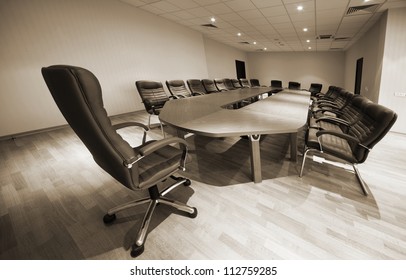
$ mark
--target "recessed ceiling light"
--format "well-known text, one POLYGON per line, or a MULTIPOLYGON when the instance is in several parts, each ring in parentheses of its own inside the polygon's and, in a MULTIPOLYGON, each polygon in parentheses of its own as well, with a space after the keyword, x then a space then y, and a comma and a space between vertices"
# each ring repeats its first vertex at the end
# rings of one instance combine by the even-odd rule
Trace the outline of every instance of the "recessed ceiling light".
POLYGON ((303 28, 303 31, 306 32, 308 31, 308 28, 303 28))
POLYGON ((304 10, 303 9, 303 6, 299 5, 298 7, 297 5, 297 10, 300 11, 304 10))
POLYGON ((212 16, 210 20, 212 21, 210 22, 215 22, 217 20, 213 17, 212 16))
POLYGON ((265 50, 267 50, 266 46, 264 49, 265 50))
POLYGON ((309 50, 313 48, 312 47, 308 47, 309 50))
POLYGON ((309 38, 308 40, 306 40, 307 43, 311 43, 310 42, 309 38))
POLYGON ((237 33, 237 36, 241 36, 242 34, 241 33, 237 33))
POLYGON ((257 43, 258 42, 254 41, 253 44, 256 45, 257 43))

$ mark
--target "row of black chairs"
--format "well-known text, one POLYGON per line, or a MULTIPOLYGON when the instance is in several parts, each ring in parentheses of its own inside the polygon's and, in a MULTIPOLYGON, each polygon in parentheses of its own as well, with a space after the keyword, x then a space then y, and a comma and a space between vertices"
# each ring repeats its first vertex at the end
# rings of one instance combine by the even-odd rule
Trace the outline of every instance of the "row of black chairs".
POLYGON ((374 103, 366 97, 354 94, 340 87, 330 86, 328 90, 325 94, 319 93, 312 96, 312 101, 309 112, 308 127, 305 139, 304 155, 299 176, 302 177, 306 159, 310 153, 317 154, 327 158, 324 162, 330 163, 343 162, 351 165, 365 195, 368 195, 367 187, 360 174, 357 165, 364 162, 367 158, 369 153, 376 144, 386 135, 397 119, 397 114, 393 111, 379 104, 374 103))
MULTIPOLYGON (((226 78, 224 79, 189 79, 186 81, 188 88, 183 80, 167 80, 165 83, 169 91, 170 95, 167 94, 162 83, 159 81, 143 80, 136 81, 136 87, 146 110, 149 114, 148 127, 151 128, 151 116, 155 115, 159 115, 165 103, 171 99, 186 98, 194 96, 209 94, 217 92, 223 92, 240 88, 256 87, 260 86, 258 79, 251 79, 250 82, 246 79, 230 79, 226 78)), ((163 134, 163 128, 160 122, 159 124, 163 134)))

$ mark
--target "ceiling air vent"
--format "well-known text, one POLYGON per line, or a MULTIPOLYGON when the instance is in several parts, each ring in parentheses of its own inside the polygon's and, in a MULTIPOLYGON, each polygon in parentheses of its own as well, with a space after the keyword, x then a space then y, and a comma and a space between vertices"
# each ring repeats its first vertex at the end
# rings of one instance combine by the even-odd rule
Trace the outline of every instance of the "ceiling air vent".
POLYGON ((379 5, 380 4, 372 4, 370 5, 357 6, 349 7, 346 13, 346 15, 366 14, 367 14, 375 12, 379 5))
POLYGON ((218 28, 218 27, 212 24, 203 24, 200 26, 211 28, 218 28))
POLYGON ((331 39, 334 38, 333 35, 320 35, 316 37, 316 39, 321 40, 331 39))
POLYGON ((338 37, 334 38, 334 41, 350 41, 351 38, 349 37, 338 37))

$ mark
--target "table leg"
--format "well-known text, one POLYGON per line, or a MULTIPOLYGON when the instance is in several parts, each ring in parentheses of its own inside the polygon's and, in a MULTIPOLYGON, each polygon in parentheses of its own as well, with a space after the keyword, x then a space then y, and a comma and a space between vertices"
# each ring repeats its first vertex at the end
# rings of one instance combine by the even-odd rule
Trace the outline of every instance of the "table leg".
POLYGON ((250 142, 250 150, 251 156, 250 154, 251 165, 251 169, 252 179, 255 183, 259 183, 262 182, 261 166, 260 151, 260 144, 259 146, 260 135, 251 135, 249 136, 250 142))
POLYGON ((297 160, 297 134, 296 132, 294 133, 290 133, 290 159, 292 162, 296 162, 297 160))

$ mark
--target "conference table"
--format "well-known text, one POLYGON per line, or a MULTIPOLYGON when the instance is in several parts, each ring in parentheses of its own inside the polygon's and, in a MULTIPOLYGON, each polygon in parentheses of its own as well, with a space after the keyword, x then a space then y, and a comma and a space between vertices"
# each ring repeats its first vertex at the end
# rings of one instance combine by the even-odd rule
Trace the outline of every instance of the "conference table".
POLYGON ((272 87, 257 87, 255 88, 245 88, 187 98, 176 99, 166 102, 159 116, 161 122, 174 128, 179 131, 179 136, 184 132, 211 137, 224 137, 247 136, 249 140, 252 181, 256 183, 262 182, 260 151, 260 141, 261 135, 276 134, 290 134, 290 154, 291 160, 296 161, 297 153, 297 132, 306 124, 310 99, 310 93, 302 90, 284 90, 268 97, 267 93, 271 91, 272 87))

